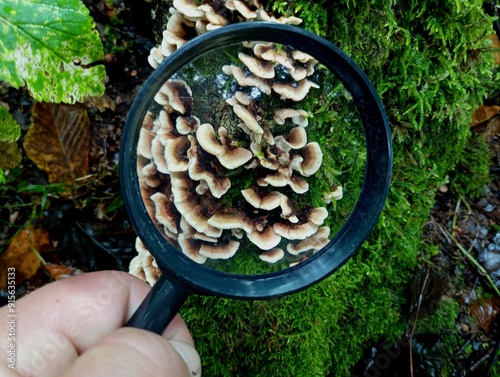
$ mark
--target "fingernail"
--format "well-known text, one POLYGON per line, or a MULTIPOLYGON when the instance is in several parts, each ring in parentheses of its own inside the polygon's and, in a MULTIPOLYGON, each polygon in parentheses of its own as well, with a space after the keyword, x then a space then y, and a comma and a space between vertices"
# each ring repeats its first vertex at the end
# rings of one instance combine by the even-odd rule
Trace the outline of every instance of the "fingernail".
POLYGON ((180 355, 186 364, 190 372, 193 377, 201 377, 201 361, 200 357, 198 353, 194 347, 184 342, 173 340, 168 340, 174 348, 180 355))

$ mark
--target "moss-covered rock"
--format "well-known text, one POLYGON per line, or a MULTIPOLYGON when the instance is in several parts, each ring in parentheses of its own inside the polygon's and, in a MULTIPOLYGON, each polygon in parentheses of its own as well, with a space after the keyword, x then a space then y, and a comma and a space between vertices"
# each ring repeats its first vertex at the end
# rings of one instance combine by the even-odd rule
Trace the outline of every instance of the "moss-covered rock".
POLYGON ((291 296, 270 301, 245 302, 209 297, 191 297, 181 313, 192 333, 203 361, 204 374, 208 376, 348 376, 350 369, 358 360, 367 344, 375 340, 394 341, 404 329, 406 318, 400 311, 406 300, 404 290, 419 257, 423 254, 422 229, 434 200, 436 188, 446 181, 448 173, 455 165, 469 138, 469 119, 485 94, 485 83, 490 80, 493 59, 487 38, 492 32, 491 19, 483 12, 481 0, 425 0, 421 1, 361 0, 327 1, 292 0, 288 1, 267 0, 262 3, 268 9, 287 16, 294 14, 304 20, 304 27, 330 40, 352 57, 367 74, 381 96, 392 128, 394 144, 394 172, 392 185, 385 209, 373 233, 357 255, 330 278, 307 290, 291 296))

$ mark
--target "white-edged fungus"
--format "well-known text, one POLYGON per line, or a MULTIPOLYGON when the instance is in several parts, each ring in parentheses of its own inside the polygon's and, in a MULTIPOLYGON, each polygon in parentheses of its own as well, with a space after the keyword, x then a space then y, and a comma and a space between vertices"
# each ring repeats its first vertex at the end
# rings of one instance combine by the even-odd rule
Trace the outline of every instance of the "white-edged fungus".
POLYGON ((188 42, 184 39, 178 35, 174 33, 169 30, 164 30, 163 33, 163 39, 161 47, 163 54, 163 51, 169 51, 170 47, 166 45, 170 45, 175 46, 174 50, 179 48, 188 42))
POLYGON ((332 198, 333 199, 337 201, 342 199, 343 197, 343 190, 342 186, 336 186, 332 191, 323 193, 323 198, 326 204, 328 204, 332 202, 332 198))
POLYGON ((195 0, 173 0, 173 6, 181 13, 185 16, 191 18, 199 18, 204 17, 205 13, 205 12, 198 7, 195 0))
POLYGON ((257 13, 254 11, 252 11, 246 2, 238 0, 232 0, 232 6, 233 4, 235 10, 239 12, 245 19, 253 19, 257 17, 257 13))
POLYGON ((208 21, 210 23, 214 25, 224 26, 228 24, 230 22, 226 18, 216 12, 214 8, 211 5, 207 4, 201 4, 198 9, 203 10, 205 14, 204 16, 208 21))
POLYGON ((232 257, 237 251, 239 247, 240 243, 232 240, 225 243, 213 244, 202 243, 201 248, 200 246, 199 252, 201 255, 211 259, 228 259, 232 257))
POLYGON ((145 247, 141 240, 137 236, 135 244, 135 247, 139 254, 130 262, 129 272, 134 275, 145 281, 152 286, 154 285, 161 274, 161 272, 157 266, 153 256, 150 253, 145 247))
POLYGON ((153 125, 154 127, 153 120, 151 114, 147 113, 145 117, 140 130, 137 151, 138 154, 148 159, 152 158, 151 150, 152 142, 155 136, 155 131, 153 131, 153 125))
MULTIPOLYGON (((308 177, 314 174, 318 171, 322 164, 323 154, 319 145, 317 142, 310 142, 301 150, 299 163, 297 165, 299 171, 303 176, 308 177)), ((298 156, 296 155, 294 158, 298 156)))
POLYGON ((167 163, 165 159, 165 149, 164 145, 161 140, 161 135, 157 134, 153 140, 151 150, 152 160, 155 164, 158 171, 165 174, 170 174, 167 163))
POLYGON ((278 94, 280 94, 280 99, 290 99, 296 102, 303 100, 308 93, 310 88, 319 88, 319 86, 312 82, 307 79, 303 79, 296 85, 289 84, 285 83, 272 83, 272 89, 278 94))
POLYGON ((304 110, 299 110, 287 108, 283 108, 285 109, 280 109, 275 112, 273 118, 277 124, 281 125, 285 124, 285 119, 291 118, 292 122, 302 127, 306 127, 308 124, 308 113, 304 110))
MULTIPOLYGON (((234 169, 247 163, 253 156, 251 152, 245 148, 239 147, 232 149, 229 148, 226 143, 222 142, 218 139, 214 129, 212 125, 207 123, 200 125, 196 132, 196 137, 200 147, 208 153, 217 157, 222 166, 228 169, 234 169)), ((225 136, 225 128, 219 128, 219 133, 221 136, 225 136)))
POLYGON ((234 104, 233 109, 234 113, 241 119, 248 128, 249 130, 254 132, 258 134, 263 134, 264 132, 262 128, 260 126, 255 116, 245 107, 239 104, 234 104))
POLYGON ((171 79, 162 85, 159 92, 154 96, 155 101, 161 105, 166 105, 170 107, 179 113, 184 114, 191 111, 193 107, 193 103, 192 92, 189 86, 182 80, 175 80, 171 79))
POLYGON ((274 78, 275 74, 274 68, 275 64, 273 62, 265 61, 250 56, 241 52, 238 53, 238 57, 253 74, 259 77, 266 79, 270 79, 274 78))
POLYGON ((222 210, 215 213, 208 219, 208 224, 215 228, 223 230, 234 229, 241 229, 247 233, 253 232, 254 226, 253 221, 241 211, 233 208, 233 209, 222 210))
POLYGON ((319 250, 325 246, 329 241, 328 237, 330 236, 330 228, 326 226, 322 226, 312 235, 302 240, 295 244, 289 243, 287 246, 287 250, 290 254, 295 255, 309 251, 313 250, 315 252, 319 250))
POLYGON ((222 233, 220 229, 212 227, 208 222, 209 217, 211 216, 209 208, 201 203, 202 197, 207 201, 206 195, 202 196, 198 196, 195 191, 193 182, 189 177, 187 172, 174 172, 170 174, 172 191, 174 200, 174 204, 180 215, 184 217, 188 224, 198 231, 212 237, 220 237, 222 233))
POLYGON ((251 233, 247 233, 247 236, 250 241, 262 250, 269 250, 275 247, 279 244, 281 240, 281 236, 275 233, 272 226, 267 225, 262 231, 254 230, 251 233))
POLYGON ((259 255, 259 258, 263 261, 269 263, 275 263, 282 259, 283 258, 285 254, 283 250, 279 248, 274 248, 272 249, 264 252, 259 255))
POLYGON ((290 167, 284 167, 276 170, 257 180, 257 185, 264 187, 270 185, 274 187, 284 187, 288 185, 292 188, 293 191, 299 194, 302 194, 308 191, 309 187, 308 183, 300 177, 294 176, 292 175, 290 167))
POLYGON ((176 130, 182 135, 187 135, 193 132, 195 132, 200 125, 200 121, 198 117, 194 116, 179 116, 176 120, 176 130))
POLYGON ((298 149, 302 148, 306 146, 307 140, 307 136, 306 132, 304 128, 299 126, 292 128, 286 136, 281 135, 274 138, 274 143, 282 150, 286 152, 290 151, 292 149, 298 149))
POLYGON ((316 233, 318 227, 322 225, 328 214, 327 210, 323 207, 319 207, 311 210, 308 215, 306 221, 300 221, 296 224, 276 222, 273 226, 275 233, 287 239, 292 240, 302 240, 316 233))
POLYGON ((150 51, 150 53, 148 57, 148 63, 155 69, 162 63, 165 58, 165 56, 162 51, 162 50, 156 47, 153 47, 150 51))
POLYGON ((293 209, 289 198, 285 195, 277 191, 272 191, 263 195, 258 192, 253 188, 241 190, 241 193, 248 203, 252 205, 255 209, 261 209, 267 211, 271 211, 279 207, 281 208, 281 217, 288 220, 292 222, 297 222, 298 220, 293 213, 293 209))
POLYGON ((139 180, 146 182, 146 183, 149 187, 154 188, 158 187, 162 182, 162 181, 157 175, 158 171, 154 162, 151 162, 146 165, 144 165, 141 169, 139 163, 138 166, 139 167, 138 172, 139 180))
POLYGON ((245 87, 254 87, 260 90, 266 94, 271 94, 271 85, 269 81, 265 79, 252 75, 247 76, 241 68, 237 66, 233 65, 226 65, 221 68, 225 74, 233 76, 236 80, 239 85, 245 87))
POLYGON ((226 176, 219 162, 214 157, 198 147, 197 141, 195 137, 189 134, 188 138, 191 143, 191 148, 187 150, 187 155, 190 162, 188 168, 189 176, 192 180, 200 182, 195 189, 196 192, 201 195, 205 194, 206 190, 203 188, 206 186, 215 198, 219 198, 227 192, 231 186, 231 181, 226 176))
POLYGON ((299 18, 294 16, 289 16, 291 17, 281 17, 276 20, 279 22, 285 24, 295 25, 299 25, 302 23, 302 19, 299 18))
POLYGON ((252 99, 249 95, 245 93, 240 91, 236 91, 233 97, 230 98, 225 101, 230 105, 233 106, 236 104, 240 104, 245 106, 249 106, 251 103, 252 99))
POLYGON ((191 147, 191 143, 186 136, 178 136, 180 137, 169 139, 166 142, 164 152, 165 162, 166 162, 168 171, 173 172, 179 172, 188 170, 189 161, 187 155, 187 150, 191 147))
MULTIPOLYGON (((304 178, 316 174, 322 163, 322 153, 317 143, 308 143, 306 130, 309 114, 305 110, 286 108, 275 111, 269 120, 269 96, 283 100, 301 101, 316 84, 306 78, 313 74, 317 60, 306 53, 272 43, 251 41, 243 43, 244 50, 238 54, 240 66, 228 64, 222 67, 222 73, 231 77, 221 78, 229 84, 231 92, 224 93, 223 97, 233 110, 229 117, 222 117, 220 109, 213 108, 214 112, 197 113, 191 89, 183 80, 173 79, 166 81, 154 99, 163 108, 159 111, 157 106, 146 115, 139 136, 137 165, 141 194, 148 212, 158 225, 162 226, 166 238, 186 255, 198 263, 205 263, 207 259, 230 259, 238 250, 245 235, 261 252, 259 258, 268 263, 276 263, 284 257, 285 251, 277 246, 282 243, 282 238, 294 240, 287 245, 290 254, 300 254, 299 259, 303 259, 305 252, 314 252, 328 242, 329 227, 321 227, 328 213, 324 208, 298 208, 295 194, 304 194, 310 188, 304 178), (232 179, 240 179, 240 174, 255 176, 249 188, 240 190, 242 198, 232 198, 229 202, 219 200, 225 195, 239 195, 229 191, 232 179), (239 203, 231 208, 223 203, 239 203), (265 186, 285 188, 273 190, 265 186)), ((255 0, 228 0, 224 2, 199 2, 195 0, 174 0, 161 45, 151 50, 148 60, 154 69, 167 57, 195 36, 231 23, 247 20, 261 20, 299 25, 303 21, 296 17, 276 17, 255 0)), ((134 260, 132 266, 141 277, 146 278, 145 271, 138 269, 145 263, 154 267, 154 260, 146 259, 144 263, 134 260)), ((342 187, 324 194, 325 203, 342 195, 342 187)), ((285 102, 282 107, 298 107, 285 102)))
POLYGON ((201 242, 185 236, 185 234, 181 233, 178 238, 178 243, 183 253, 189 258, 199 264, 205 263, 207 258, 206 256, 200 254, 201 242))

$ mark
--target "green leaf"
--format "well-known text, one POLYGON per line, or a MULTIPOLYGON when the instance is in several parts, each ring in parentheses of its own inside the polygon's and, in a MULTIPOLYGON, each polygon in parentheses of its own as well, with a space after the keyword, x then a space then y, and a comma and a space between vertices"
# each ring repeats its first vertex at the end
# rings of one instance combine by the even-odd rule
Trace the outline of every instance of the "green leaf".
POLYGON ((101 96, 104 91, 105 70, 103 65, 91 65, 103 58, 103 47, 88 9, 78 0, 1 0, 0 8, 0 79, 8 82, 17 89, 26 83, 31 94, 37 101, 74 103, 88 96, 101 96))
POLYGON ((20 127, 9 112, 7 108, 0 104, 0 141, 5 142, 12 142, 18 140, 20 136, 20 127))
POLYGON ((108 214, 114 211, 123 206, 124 202, 123 196, 119 193, 110 204, 106 209, 105 213, 108 214))
POLYGON ((20 164, 22 160, 22 156, 20 148, 18 146, 17 142, 6 142, 0 141, 0 168, 4 170, 9 170, 16 167, 20 164))

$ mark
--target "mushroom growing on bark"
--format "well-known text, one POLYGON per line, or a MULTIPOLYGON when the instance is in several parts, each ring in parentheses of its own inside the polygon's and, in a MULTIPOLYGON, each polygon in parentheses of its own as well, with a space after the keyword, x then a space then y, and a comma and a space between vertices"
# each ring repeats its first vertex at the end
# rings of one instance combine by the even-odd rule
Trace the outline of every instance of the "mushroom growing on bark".
MULTIPOLYGON (((197 111, 197 94, 190 88, 189 79, 181 75, 165 82, 155 96, 156 108, 146 115, 140 134, 138 146, 138 170, 142 197, 149 213, 167 240, 189 258, 198 263, 234 257, 244 245, 252 245, 260 260, 271 263, 301 259, 317 251, 329 242, 330 228, 324 224, 329 212, 325 207, 314 208, 299 198, 309 191, 309 178, 316 175, 323 164, 323 154, 318 143, 308 139, 309 121, 314 122, 313 111, 300 110, 300 103, 312 90, 320 87, 310 79, 317 62, 311 55, 279 45, 251 41, 242 45, 243 51, 238 53, 233 60, 220 67, 220 76, 230 89, 221 101, 231 114, 227 124, 197 111), (241 177, 251 178, 243 188, 234 181, 241 177)), ((233 22, 255 20, 299 24, 301 20, 294 17, 275 17, 256 1, 226 0, 224 11, 218 6, 193 0, 174 0, 174 9, 164 32, 161 46, 151 52, 150 63, 155 66, 195 35, 233 22)), ((141 259, 135 260, 133 266, 139 275, 142 262, 144 277, 153 277, 154 273, 144 271, 154 263, 144 256, 147 252, 141 243, 141 259)), ((341 197, 341 187, 325 195, 325 201, 341 197)))

